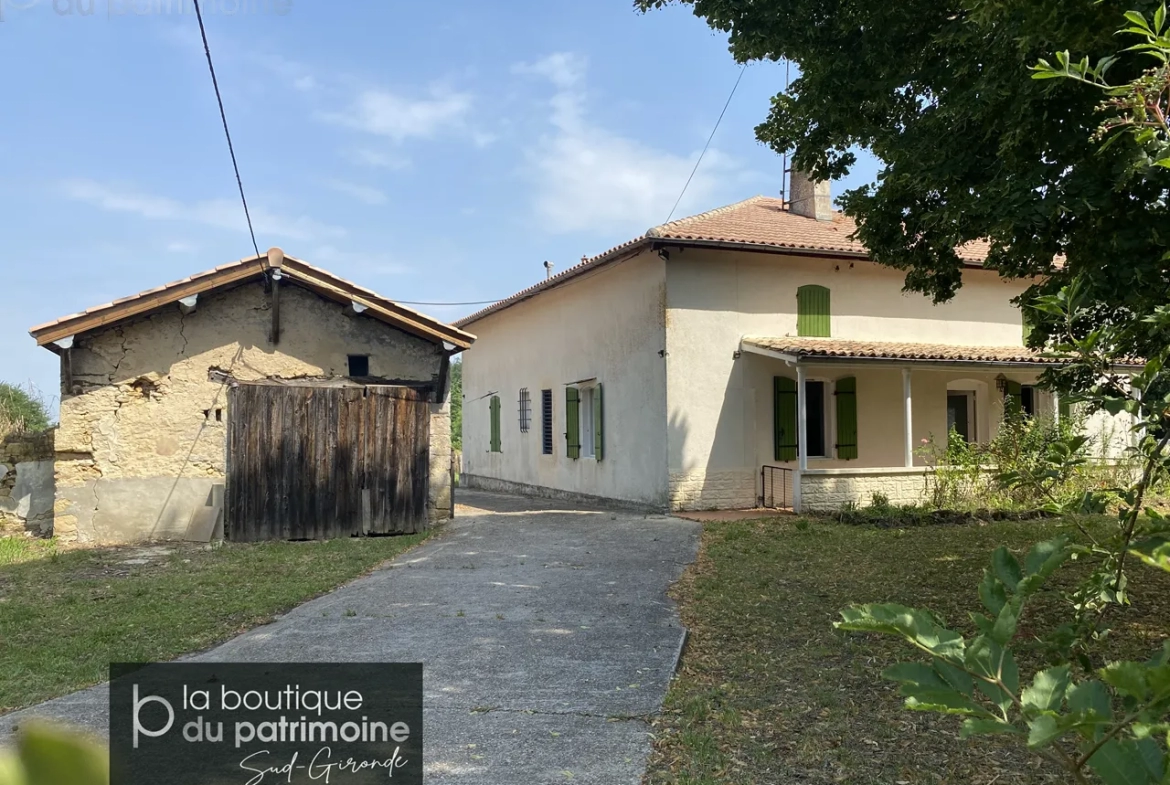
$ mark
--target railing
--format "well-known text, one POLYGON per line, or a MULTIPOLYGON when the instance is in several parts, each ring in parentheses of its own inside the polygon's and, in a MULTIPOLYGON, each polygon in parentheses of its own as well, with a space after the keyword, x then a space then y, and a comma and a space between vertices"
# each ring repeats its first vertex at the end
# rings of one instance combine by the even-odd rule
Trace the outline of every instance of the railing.
POLYGON ((761 469, 761 492, 759 498, 759 504, 760 508, 783 509, 791 509, 793 505, 793 470, 784 467, 768 465, 763 465, 761 469))

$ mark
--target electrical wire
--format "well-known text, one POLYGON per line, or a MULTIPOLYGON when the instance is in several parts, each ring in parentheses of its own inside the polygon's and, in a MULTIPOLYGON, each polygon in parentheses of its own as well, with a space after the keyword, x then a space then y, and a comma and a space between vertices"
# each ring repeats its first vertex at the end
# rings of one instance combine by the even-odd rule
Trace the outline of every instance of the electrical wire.
POLYGON ((741 70, 714 127, 681 192, 666 220, 669 223, 678 207, 702 161, 716 133, 741 81, 747 66, 745 63, 741 70))
POLYGON ((199 0, 194 0, 194 6, 196 13, 206 57, 228 146, 249 232, 256 256, 260 256, 251 218, 245 196, 240 173, 229 129, 225 111, 210 51, 199 0))

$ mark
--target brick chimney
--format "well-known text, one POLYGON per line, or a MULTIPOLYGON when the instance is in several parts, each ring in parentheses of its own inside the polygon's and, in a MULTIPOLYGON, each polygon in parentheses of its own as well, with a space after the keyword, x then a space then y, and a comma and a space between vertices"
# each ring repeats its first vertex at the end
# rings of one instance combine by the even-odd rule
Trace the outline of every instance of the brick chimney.
POLYGON ((833 217, 832 208, 831 185, 829 181, 813 182, 806 173, 794 169, 790 172, 788 200, 790 212, 821 221, 832 221, 833 217))

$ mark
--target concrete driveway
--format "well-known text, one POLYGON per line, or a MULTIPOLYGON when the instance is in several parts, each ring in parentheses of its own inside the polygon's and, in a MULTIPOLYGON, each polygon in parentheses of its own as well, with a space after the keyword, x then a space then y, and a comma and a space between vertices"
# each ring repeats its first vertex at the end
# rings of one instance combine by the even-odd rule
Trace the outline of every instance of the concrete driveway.
MULTIPOLYGON (((459 497, 459 516, 438 536, 371 575, 299 607, 269 625, 251 631, 191 659, 215 661, 395 661, 424 663, 426 777, 428 783, 639 783, 651 744, 646 718, 659 710, 685 634, 666 590, 696 554, 700 525, 676 519, 464 490, 459 497)), ((105 732, 107 693, 103 685, 0 718, 0 739, 28 716, 50 716, 105 732)))

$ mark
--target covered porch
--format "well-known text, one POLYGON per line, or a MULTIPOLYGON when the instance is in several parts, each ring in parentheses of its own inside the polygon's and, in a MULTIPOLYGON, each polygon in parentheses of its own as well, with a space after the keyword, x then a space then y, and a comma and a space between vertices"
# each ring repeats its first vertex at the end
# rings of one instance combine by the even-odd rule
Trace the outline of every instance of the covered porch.
POLYGON ((760 469, 760 504, 806 511, 836 510, 846 503, 866 504, 878 493, 897 504, 922 500, 930 466, 945 447, 951 429, 970 442, 985 443, 996 435, 1008 401, 1029 415, 1059 418, 1062 410, 1058 397, 1035 386, 1044 367, 1052 362, 1024 348, 837 340, 823 338, 761 337, 743 336, 739 350, 744 361, 745 384, 773 392, 758 399, 757 423, 770 423, 770 429, 759 428, 756 447, 760 469))

